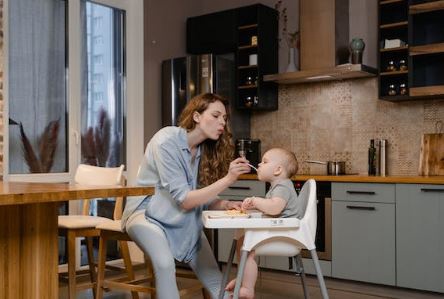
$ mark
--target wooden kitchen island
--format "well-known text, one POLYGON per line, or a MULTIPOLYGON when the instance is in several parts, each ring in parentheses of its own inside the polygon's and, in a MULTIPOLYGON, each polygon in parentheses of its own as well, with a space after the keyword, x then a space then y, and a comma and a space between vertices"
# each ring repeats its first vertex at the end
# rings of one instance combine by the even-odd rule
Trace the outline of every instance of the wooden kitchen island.
POLYGON ((71 200, 123 196, 150 195, 154 193, 154 187, 127 186, 123 187, 105 186, 87 186, 58 183, 31 183, 5 182, 1 181, 0 186, 0 299, 21 298, 31 299, 58 298, 58 226, 57 219, 59 202, 71 200))

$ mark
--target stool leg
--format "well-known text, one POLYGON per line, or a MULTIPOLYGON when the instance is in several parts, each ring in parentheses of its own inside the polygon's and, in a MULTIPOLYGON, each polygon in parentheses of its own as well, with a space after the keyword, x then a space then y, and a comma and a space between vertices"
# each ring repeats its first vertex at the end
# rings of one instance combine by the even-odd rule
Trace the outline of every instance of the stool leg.
MULTIPOLYGON (((123 258, 128 277, 129 280, 134 280, 135 277, 133 269, 130 255, 128 245, 126 241, 119 241, 122 258, 123 258)), ((139 297, 138 292, 134 291, 131 292, 133 299, 138 299, 139 297)))
POLYGON ((98 265, 97 284, 96 289, 97 287, 96 293, 97 299, 102 299, 103 297, 103 286, 105 270, 106 256, 106 246, 107 240, 106 236, 105 236, 101 234, 100 238, 99 239, 99 244, 98 265))
POLYGON ((218 299, 223 299, 223 298, 225 291, 225 286, 227 285, 228 281, 228 277, 231 270, 232 263, 234 258, 234 256, 236 249, 237 240, 233 239, 233 240, 229 256, 227 263, 227 266, 224 272, 220 290, 218 299))
POLYGON ((305 299, 309 299, 310 297, 308 291, 308 289, 306 283, 306 278, 304 269, 301 256, 300 254, 294 257, 293 257, 296 267, 296 271, 300 276, 303 288, 304 296, 305 299))
POLYGON ((93 238, 91 237, 85 237, 87 245, 87 251, 88 261, 89 267, 90 279, 93 284, 92 291, 93 289, 93 297, 96 298, 96 288, 94 283, 96 282, 96 276, 94 260, 93 249, 93 238))
POLYGON ((75 299, 76 297, 76 246, 75 241, 76 243, 76 237, 75 232, 68 230, 66 236, 67 236, 68 244, 67 252, 68 254, 68 298, 71 299, 75 299))
POLYGON ((329 299, 326 286, 319 263, 318 257, 316 251, 316 249, 311 249, 313 250, 310 250, 311 255, 315 268, 321 291, 321 292, 323 299, 329 299))
POLYGON ((247 261, 248 251, 244 250, 242 250, 241 253, 241 259, 239 265, 236 281, 233 297, 233 299, 238 299, 239 297, 239 292, 242 284, 243 276, 244 271, 246 262, 247 261))

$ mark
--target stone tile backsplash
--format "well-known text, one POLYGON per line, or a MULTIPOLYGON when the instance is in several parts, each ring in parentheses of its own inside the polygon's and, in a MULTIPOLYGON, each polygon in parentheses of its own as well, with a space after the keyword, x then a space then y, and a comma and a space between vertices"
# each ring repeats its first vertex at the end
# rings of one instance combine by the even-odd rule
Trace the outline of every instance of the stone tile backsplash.
POLYGON ((296 85, 281 85, 279 89, 279 110, 271 112, 254 112, 252 118, 252 138, 262 139, 262 153, 272 147, 278 146, 293 150, 299 160, 299 174, 326 174, 326 166, 306 163, 305 160, 337 160, 346 161, 346 172, 366 174, 368 166, 368 150, 370 139, 388 139, 387 160, 388 175, 417 175, 418 171, 421 138, 423 133, 434 133, 436 120, 444 121, 444 100, 419 100, 394 103, 378 100, 376 78, 365 79, 296 85))

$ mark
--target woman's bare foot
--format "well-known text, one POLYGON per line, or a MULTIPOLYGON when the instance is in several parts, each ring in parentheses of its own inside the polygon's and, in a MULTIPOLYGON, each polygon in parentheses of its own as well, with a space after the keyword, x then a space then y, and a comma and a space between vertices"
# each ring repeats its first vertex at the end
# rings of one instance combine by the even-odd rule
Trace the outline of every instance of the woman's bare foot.
MULTIPOLYGON (((241 287, 239 293, 239 299, 254 299, 254 290, 251 290, 245 287, 241 287)), ((233 292, 235 287, 236 279, 233 279, 233 280, 229 282, 225 288, 225 290, 233 292)), ((234 296, 230 296, 231 299, 234 296)))
POLYGON ((233 291, 235 287, 236 279, 231 280, 227 285, 226 284, 225 290, 229 291, 233 291))

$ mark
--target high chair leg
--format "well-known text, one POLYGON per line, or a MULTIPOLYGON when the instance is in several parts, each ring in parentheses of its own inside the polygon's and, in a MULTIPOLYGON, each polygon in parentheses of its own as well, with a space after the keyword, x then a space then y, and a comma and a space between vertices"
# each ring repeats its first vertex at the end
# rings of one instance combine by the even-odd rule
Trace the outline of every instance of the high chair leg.
POLYGON ((240 262, 238 266, 238 270, 235 287, 233 297, 233 299, 239 299, 239 293, 243 278, 244 270, 248 255, 248 251, 244 250, 242 250, 241 253, 241 257, 240 262))
POLYGON ((321 292, 323 299, 329 299, 328 292, 327 294, 327 289, 325 283, 320 266, 318 258, 316 251, 316 249, 311 249, 313 250, 310 250, 311 255, 315 268, 321 291, 321 292))
POLYGON ((226 269, 225 270, 223 274, 223 277, 219 294, 218 299, 223 299, 225 291, 225 286, 227 285, 228 281, 229 273, 231 272, 231 268, 234 257, 235 252, 236 250, 237 240, 235 239, 233 239, 232 245, 227 263, 226 269))
POLYGON ((301 280, 305 299, 309 299, 310 297, 308 291, 308 289, 306 283, 306 278, 304 269, 301 256, 300 254, 292 258, 293 259, 295 264, 296 271, 300 276, 301 280))

